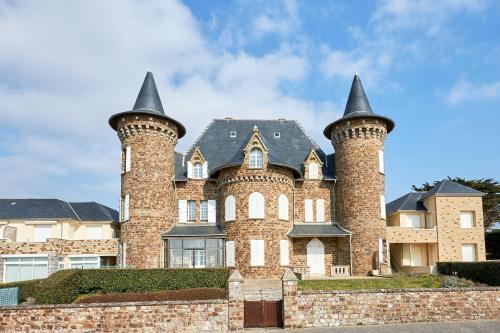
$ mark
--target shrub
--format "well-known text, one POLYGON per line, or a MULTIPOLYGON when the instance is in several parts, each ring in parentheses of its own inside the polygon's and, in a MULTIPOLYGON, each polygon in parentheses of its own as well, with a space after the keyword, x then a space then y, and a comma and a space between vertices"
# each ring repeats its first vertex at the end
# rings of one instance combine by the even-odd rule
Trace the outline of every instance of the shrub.
POLYGON ((455 276, 479 282, 492 286, 500 286, 500 261, 485 261, 483 262, 438 262, 437 265, 438 269, 441 274, 455 276))
POLYGON ((461 278, 454 276, 446 276, 442 281, 441 287, 446 288, 460 288, 473 287, 476 285, 473 281, 462 278, 461 278))
POLYGON ((24 302, 27 301, 27 298, 32 297, 36 297, 39 291, 40 287, 40 282, 43 281, 38 279, 36 280, 20 281, 16 282, 4 283, 0 284, 0 288, 8 288, 17 287, 19 288, 19 292, 20 302, 24 302))
POLYGON ((486 253, 487 259, 491 260, 496 259, 500 259, 500 230, 493 230, 495 231, 487 232, 485 234, 485 239, 486 253))
POLYGON ((150 292, 194 288, 225 288, 228 276, 228 269, 106 269, 92 270, 79 269, 75 270, 64 270, 55 273, 40 283, 40 289, 34 300, 39 304, 59 304, 70 303, 82 295, 102 293, 150 292))

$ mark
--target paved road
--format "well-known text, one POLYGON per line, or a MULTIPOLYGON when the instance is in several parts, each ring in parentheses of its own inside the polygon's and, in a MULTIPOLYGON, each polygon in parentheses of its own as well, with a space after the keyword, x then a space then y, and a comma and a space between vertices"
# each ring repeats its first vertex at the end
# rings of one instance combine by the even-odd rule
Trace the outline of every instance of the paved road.
POLYGON ((277 332, 290 333, 375 333, 458 333, 500 333, 500 320, 495 320, 493 321, 480 321, 446 322, 418 323, 394 324, 366 326, 346 327, 331 328, 311 329, 285 330, 275 330, 277 329, 267 330, 253 329, 247 331, 254 333, 260 332, 273 333, 277 332))

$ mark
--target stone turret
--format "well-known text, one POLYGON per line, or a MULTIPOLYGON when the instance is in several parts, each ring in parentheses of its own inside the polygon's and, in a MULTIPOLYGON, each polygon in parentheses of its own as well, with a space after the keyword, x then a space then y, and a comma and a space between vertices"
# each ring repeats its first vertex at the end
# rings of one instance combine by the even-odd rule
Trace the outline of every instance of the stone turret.
POLYGON ((383 160, 384 142, 387 135, 394 127, 394 123, 391 119, 373 113, 357 73, 355 74, 343 117, 328 125, 324 131, 324 135, 331 140, 335 150, 336 175, 337 179, 336 192, 336 204, 337 220, 340 225, 352 232, 352 267, 354 275, 365 275, 374 270, 379 270, 383 273, 388 273, 390 269, 386 238, 385 193, 385 179, 383 167, 383 160))
POLYGON ((122 145, 121 198, 121 227, 122 249, 125 265, 141 268, 157 268, 163 266, 163 256, 161 234, 169 230, 175 222, 174 179, 174 152, 177 140, 185 135, 185 128, 181 123, 165 115, 152 73, 148 72, 132 110, 113 115, 109 120, 109 124, 117 133, 122 145))

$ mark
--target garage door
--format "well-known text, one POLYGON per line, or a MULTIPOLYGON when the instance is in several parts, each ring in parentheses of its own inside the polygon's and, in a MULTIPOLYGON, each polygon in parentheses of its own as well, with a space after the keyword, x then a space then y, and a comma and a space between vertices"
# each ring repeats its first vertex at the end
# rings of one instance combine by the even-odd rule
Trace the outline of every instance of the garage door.
POLYGON ((244 301, 244 328, 261 327, 283 327, 283 314, 282 301, 265 301, 244 301))

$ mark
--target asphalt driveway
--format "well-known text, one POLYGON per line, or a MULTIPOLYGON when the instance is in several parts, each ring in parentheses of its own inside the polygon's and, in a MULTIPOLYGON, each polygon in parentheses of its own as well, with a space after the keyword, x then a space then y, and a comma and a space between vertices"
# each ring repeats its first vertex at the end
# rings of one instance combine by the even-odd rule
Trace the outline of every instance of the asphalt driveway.
POLYGON ((500 333, 500 320, 487 321, 466 321, 444 322, 418 323, 393 324, 366 326, 329 328, 309 329, 285 330, 270 329, 266 330, 256 329, 247 330, 252 333, 263 332, 269 333, 274 332, 293 333, 297 332, 306 333, 423 333, 421 332, 430 333, 500 333))

